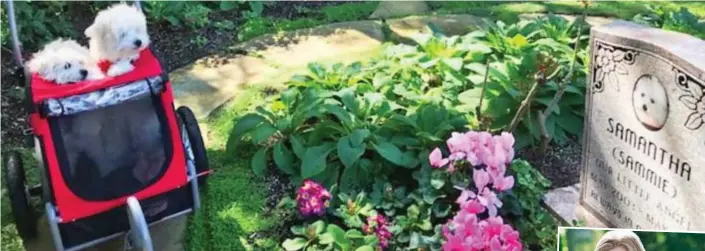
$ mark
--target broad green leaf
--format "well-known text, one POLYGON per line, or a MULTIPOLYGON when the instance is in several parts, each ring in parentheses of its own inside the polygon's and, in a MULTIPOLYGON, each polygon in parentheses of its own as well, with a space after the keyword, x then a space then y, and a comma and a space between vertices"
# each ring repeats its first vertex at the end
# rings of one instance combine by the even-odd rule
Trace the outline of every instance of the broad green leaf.
POLYGON ((267 148, 261 148, 261 149, 257 151, 252 159, 251 163, 251 167, 254 173, 259 176, 263 176, 265 173, 267 169, 267 148))
POLYGON ((386 74, 382 73, 378 73, 374 75, 373 82, 372 82, 374 87, 376 88, 380 88, 380 87, 385 85, 391 82, 392 81, 392 77, 386 74))
POLYGON ((556 123, 557 121, 558 126, 562 128, 571 134, 575 135, 579 135, 582 131, 583 127, 583 121, 584 120, 579 117, 568 112, 566 112, 556 118, 556 123))
POLYGON ((306 228, 302 226, 295 225, 290 228, 291 232, 295 234, 296 235, 302 236, 306 234, 306 228))
POLYGON ((303 249, 306 245, 308 241, 306 239, 302 238, 296 238, 294 239, 289 239, 285 240, 282 244, 282 247, 286 249, 288 251, 294 251, 303 249))
POLYGON ((483 78, 486 70, 486 65, 481 63, 470 63, 466 65, 465 68, 470 70, 474 72, 483 76, 483 78))
POLYGON ((369 137, 370 133, 371 132, 367 129, 355 129, 350 136, 350 141, 352 144, 352 146, 358 146, 362 144, 367 137, 369 137))
POLYGON ((290 109, 292 108, 297 97, 299 96, 300 92, 295 88, 289 88, 281 93, 280 96, 281 101, 283 102, 286 107, 290 109))
POLYGON ((351 140, 351 136, 346 136, 341 138, 340 138, 337 144, 338 156, 345 167, 349 168, 352 167, 355 162, 362 156, 365 151, 365 145, 361 144, 357 145, 358 146, 353 146, 351 140))
POLYGON ((442 61, 445 65, 456 71, 460 71, 462 69, 463 63, 463 59, 461 58, 446 58, 442 59, 442 61))
POLYGON ((330 224, 327 228, 327 233, 331 234, 336 244, 340 245, 341 247, 346 248, 350 245, 350 241, 349 240, 345 238, 345 231, 341 228, 338 226, 334 224, 330 224))
POLYGON ((432 59, 427 61, 421 62, 420 61, 419 66, 424 69, 426 69, 430 68, 434 66, 438 63, 439 59, 432 59))
POLYGON ((309 71, 314 74, 317 78, 321 78, 325 76, 326 71, 324 67, 324 66, 319 63, 309 63, 308 66, 309 71))
POLYGON ((393 144, 386 142, 381 142, 377 144, 373 144, 373 146, 378 153, 385 159, 397 165, 402 166, 406 164, 404 160, 404 156, 402 152, 398 147, 393 144))
POLYGON ((343 103, 346 109, 356 115, 359 115, 360 111, 360 105, 358 101, 356 99, 354 91, 352 88, 347 88, 340 91, 340 96, 343 103))
POLYGON ((264 117, 258 114, 251 113, 244 116, 237 121, 230 134, 228 140, 227 147, 228 151, 233 151, 238 143, 244 135, 252 130, 262 123, 266 121, 264 117))
POLYGON ((347 231, 345 237, 351 239, 360 239, 364 238, 364 234, 358 230, 354 229, 351 229, 347 231))
MULTIPOLYGON (((546 130, 549 136, 554 136, 557 128, 556 127, 556 117, 554 116, 549 115, 546 120, 545 122, 546 130)), ((559 128, 558 130, 560 130, 559 128)))
POLYGON ((324 171, 326 167, 326 160, 329 153, 333 150, 335 145, 330 143, 327 143, 322 145, 310 148, 307 149, 304 157, 302 162, 301 171, 301 178, 309 178, 314 176, 324 171))
POLYGON ((375 250, 374 247, 367 245, 363 246, 362 246, 356 249, 355 251, 373 251, 375 250))
POLYGON ((293 151, 295 154, 299 159, 303 159, 305 155, 306 151, 301 141, 298 136, 296 136, 292 135, 291 137, 290 135, 290 140, 292 147, 293 151))
MULTIPOLYGON (((276 117, 271 111, 267 110, 260 106, 257 106, 255 110, 259 113, 265 115, 268 119, 272 121, 276 121, 277 118, 276 117)), ((282 102, 281 104, 283 104, 282 102)))
POLYGON ((290 150, 280 141, 273 146, 273 153, 274 161, 278 168, 283 172, 289 175, 296 175, 297 173, 293 165, 294 161, 295 161, 294 156, 290 150))
POLYGON ((335 242, 333 235, 330 233, 326 232, 317 236, 320 244, 326 245, 331 244, 335 242))
POLYGON ((260 144, 268 140, 271 136, 275 134, 278 130, 275 126, 268 122, 265 122, 252 131, 252 141, 256 144, 260 144))
POLYGON ((421 235, 416 232, 412 232, 410 237, 409 246, 408 248, 413 249, 418 249, 420 248, 421 240, 421 235))
POLYGON ((351 114, 340 106, 328 104, 329 105, 324 105, 324 109, 329 113, 333 114, 336 118, 338 118, 343 126, 352 126, 352 119, 353 119, 351 114))
POLYGON ((312 223, 310 227, 314 230, 316 234, 321 234, 325 230, 325 226, 326 226, 325 222, 321 220, 315 221, 317 222, 312 223))
POLYGON ((463 92, 458 95, 458 101, 459 101, 464 104, 469 104, 475 106, 479 105, 480 100, 482 93, 482 89, 481 87, 477 87, 463 92))

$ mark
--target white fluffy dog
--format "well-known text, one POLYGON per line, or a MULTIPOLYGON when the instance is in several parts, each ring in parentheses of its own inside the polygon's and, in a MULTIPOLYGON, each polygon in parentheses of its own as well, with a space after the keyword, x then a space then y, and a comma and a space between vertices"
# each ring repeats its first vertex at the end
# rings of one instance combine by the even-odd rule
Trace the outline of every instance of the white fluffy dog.
POLYGON ((36 73, 46 80, 55 82, 57 84, 68 84, 88 80, 101 79, 103 75, 96 63, 92 58, 88 49, 82 46, 75 41, 71 40, 58 39, 44 46, 42 50, 34 54, 31 59, 27 64, 31 72, 36 73))
POLYGON ((100 11, 97 15, 93 24, 86 29, 84 33, 90 40, 89 45, 92 56, 97 60, 102 61, 109 61, 111 64, 107 71, 107 76, 116 76, 124 74, 134 69, 132 62, 138 58, 140 51, 144 49, 149 45, 150 41, 147 31, 146 17, 140 10, 133 6, 122 3, 113 5, 107 9, 100 11))

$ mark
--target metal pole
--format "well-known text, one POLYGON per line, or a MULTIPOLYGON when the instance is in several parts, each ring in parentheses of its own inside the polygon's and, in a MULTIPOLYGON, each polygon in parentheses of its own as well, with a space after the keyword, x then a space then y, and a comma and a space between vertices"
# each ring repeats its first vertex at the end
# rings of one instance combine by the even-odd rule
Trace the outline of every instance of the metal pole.
POLYGON ((9 28, 11 36, 12 43, 13 55, 17 64, 21 67, 23 66, 23 59, 20 46, 21 46, 18 35, 18 31, 15 14, 13 2, 12 0, 6 0, 9 28))
POLYGON ((139 0, 135 0, 134 3, 137 8, 141 11, 143 11, 141 6, 141 2, 139 0))

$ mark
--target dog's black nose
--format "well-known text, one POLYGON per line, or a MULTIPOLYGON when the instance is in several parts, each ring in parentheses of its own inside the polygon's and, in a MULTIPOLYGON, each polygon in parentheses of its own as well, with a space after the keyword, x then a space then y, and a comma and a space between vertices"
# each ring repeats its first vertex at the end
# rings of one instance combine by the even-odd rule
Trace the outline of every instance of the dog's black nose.
POLYGON ((88 71, 84 69, 82 69, 81 71, 80 69, 80 74, 81 74, 83 78, 87 78, 86 77, 88 73, 88 71))
POLYGON ((138 39, 134 41, 134 45, 137 47, 140 47, 142 45, 142 41, 138 39))

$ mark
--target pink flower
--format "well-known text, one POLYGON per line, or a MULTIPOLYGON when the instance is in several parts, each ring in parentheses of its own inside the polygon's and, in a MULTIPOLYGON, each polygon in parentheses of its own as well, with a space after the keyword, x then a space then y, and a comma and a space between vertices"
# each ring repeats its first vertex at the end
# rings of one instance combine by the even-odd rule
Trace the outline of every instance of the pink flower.
POLYGON ((321 185, 312 180, 304 180, 303 184, 297 191, 297 205, 301 214, 305 217, 314 216, 314 215, 321 216, 325 213, 325 209, 329 206, 329 202, 331 197, 330 193, 321 185))
POLYGON ((498 198, 494 192, 489 189, 489 187, 485 187, 485 188, 481 190, 481 192, 477 194, 477 199, 479 203, 486 207, 490 216, 494 216, 497 215, 497 211, 503 204, 498 198))
POLYGON ((374 216, 369 216, 367 219, 367 223, 363 225, 362 229, 364 233, 371 234, 373 231, 378 238, 379 242, 379 247, 383 250, 387 248, 389 243, 389 239, 391 239, 392 235, 388 228, 388 221, 382 214, 378 214, 374 216))
POLYGON ((452 153, 459 152, 469 152, 471 149, 471 142, 467 136, 465 135, 467 134, 454 132, 452 133, 451 134, 451 138, 449 138, 446 142, 450 152, 452 153))
POLYGON ((481 170, 473 170, 473 181, 478 191, 479 191, 486 187, 489 182, 490 184, 490 175, 487 171, 481 170))
POLYGON ((511 189, 514 185, 515 180, 513 176, 507 176, 503 177, 499 176, 501 177, 496 177, 493 182, 493 186, 496 190, 501 191, 505 191, 511 189))
POLYGON ((429 156, 429 161, 432 167, 439 168, 444 166, 448 164, 449 160, 448 159, 444 159, 441 152, 439 148, 435 148, 431 153, 429 156))

